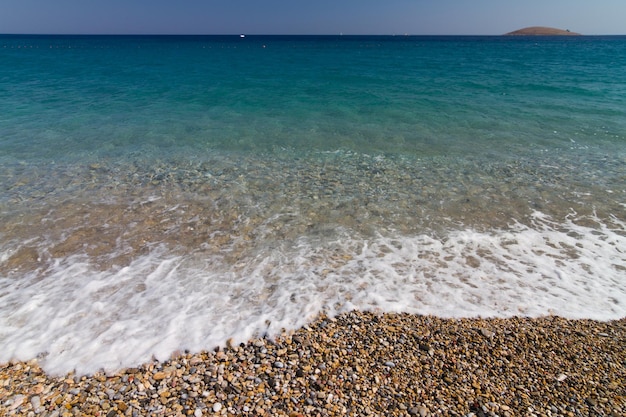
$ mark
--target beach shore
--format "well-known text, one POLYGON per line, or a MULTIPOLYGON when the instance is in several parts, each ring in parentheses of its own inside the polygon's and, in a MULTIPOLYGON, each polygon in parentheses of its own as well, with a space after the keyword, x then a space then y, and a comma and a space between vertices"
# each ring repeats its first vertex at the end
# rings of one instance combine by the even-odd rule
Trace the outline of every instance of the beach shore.
POLYGON ((626 412, 626 318, 614 321, 570 320, 558 317, 493 319, 445 319, 428 316, 353 311, 334 318, 322 316, 309 325, 275 339, 259 338, 244 344, 198 353, 177 352, 169 361, 148 363, 111 374, 48 376, 35 361, 0 364, 0 415, 47 416, 202 416, 209 415, 308 416, 624 416, 626 412))

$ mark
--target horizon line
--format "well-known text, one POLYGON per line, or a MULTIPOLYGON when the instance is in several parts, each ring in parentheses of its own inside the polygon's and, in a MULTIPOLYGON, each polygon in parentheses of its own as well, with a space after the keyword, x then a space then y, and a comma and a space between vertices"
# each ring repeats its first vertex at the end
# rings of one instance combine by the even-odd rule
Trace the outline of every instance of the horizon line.
MULTIPOLYGON (((240 37, 244 34, 244 37, 253 36, 339 36, 358 36, 360 37, 373 36, 404 37, 419 36, 506 36, 512 36, 507 33, 495 34, 437 34, 389 33, 371 34, 349 33, 299 33, 295 34, 285 33, 247 33, 243 32, 237 33, 69 33, 25 33, 0 33, 0 36, 233 36, 240 37)), ((581 34, 581 36, 626 36, 626 34, 581 34)), ((559 37, 559 35, 513 35, 517 37, 559 37)))
MULTIPOLYGON (((332 36, 365 37, 370 36, 393 37, 417 37, 422 36, 439 37, 497 37, 501 36, 526 37, 558 37, 561 35, 509 35, 511 32, 495 34, 433 34, 425 33, 421 34, 417 33, 374 33, 370 34, 358 33, 262 33, 230 32, 232 33, 84 33, 78 32, 74 33, 68 32, 58 33, 30 32, 24 32, 4 33, 0 32, 0 36, 139 36, 223 36, 249 37, 260 36, 326 36, 332 36)), ((611 34, 593 33, 591 34, 579 33, 579 36, 585 37, 594 36, 626 36, 626 33, 622 34, 611 34)))

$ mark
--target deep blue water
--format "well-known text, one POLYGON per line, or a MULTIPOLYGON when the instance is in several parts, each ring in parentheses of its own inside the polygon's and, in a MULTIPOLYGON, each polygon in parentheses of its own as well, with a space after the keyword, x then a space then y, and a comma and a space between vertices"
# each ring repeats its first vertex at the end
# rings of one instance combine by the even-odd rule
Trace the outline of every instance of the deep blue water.
POLYGON ((49 353, 49 370, 115 368, 186 347, 202 350, 231 336, 247 338, 271 321, 273 329, 296 326, 320 310, 335 312, 350 308, 399 310, 448 316, 561 314, 570 317, 614 318, 626 315, 626 37, 592 37, 186 36, 0 36, 0 306, 0 360, 49 353), (128 358, 129 344, 137 343, 137 355, 128 358), (100 351, 82 341, 99 340, 100 351))

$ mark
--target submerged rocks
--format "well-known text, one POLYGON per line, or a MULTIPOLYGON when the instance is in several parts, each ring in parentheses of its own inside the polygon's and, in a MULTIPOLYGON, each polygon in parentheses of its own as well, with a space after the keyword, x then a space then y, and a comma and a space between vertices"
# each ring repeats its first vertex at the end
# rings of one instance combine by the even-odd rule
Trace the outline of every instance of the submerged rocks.
POLYGON ((89 415, 111 416, 158 415, 202 416, 215 415, 302 416, 309 415, 332 416, 338 415, 435 416, 593 415, 620 416, 626 412, 626 349, 626 319, 609 322, 561 319, 557 317, 496 319, 443 319, 427 316, 351 312, 334 318, 324 317, 297 331, 275 339, 257 339, 214 352, 178 354, 165 363, 153 362, 112 374, 49 376, 40 369, 36 361, 11 363, 0 366, 0 415, 37 415, 56 416, 89 415))

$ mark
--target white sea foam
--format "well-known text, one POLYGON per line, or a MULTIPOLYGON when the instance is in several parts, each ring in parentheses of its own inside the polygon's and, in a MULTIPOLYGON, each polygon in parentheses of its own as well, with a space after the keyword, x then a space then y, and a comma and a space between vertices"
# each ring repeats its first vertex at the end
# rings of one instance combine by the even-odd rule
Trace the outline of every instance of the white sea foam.
POLYGON ((447 317, 538 315, 555 314, 570 318, 616 319, 626 317, 626 223, 613 218, 610 225, 597 220, 594 226, 583 226, 568 218, 558 223, 537 212, 531 226, 516 224, 509 229, 485 233, 471 230, 451 231, 443 240, 427 236, 381 236, 367 240, 352 236, 346 231, 334 241, 321 243, 312 237, 257 250, 232 266, 219 256, 208 258, 198 253, 174 257, 162 248, 138 258, 127 267, 99 272, 85 257, 74 255, 56 262, 44 276, 0 277, 0 361, 38 357, 49 373, 61 374, 75 369, 78 373, 91 373, 100 369, 110 371, 148 361, 152 356, 163 360, 179 349, 198 351, 221 345, 232 336, 236 342, 301 326, 322 310, 332 314, 353 308, 431 314, 447 317))

